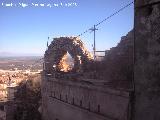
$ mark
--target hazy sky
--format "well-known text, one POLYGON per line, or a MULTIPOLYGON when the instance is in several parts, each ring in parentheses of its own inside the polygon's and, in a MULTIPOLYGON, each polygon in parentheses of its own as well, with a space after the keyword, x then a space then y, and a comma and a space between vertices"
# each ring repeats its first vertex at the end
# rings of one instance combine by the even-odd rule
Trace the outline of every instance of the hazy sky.
MULTIPOLYGON (((9 53, 21 55, 43 55, 45 50, 48 37, 52 38, 56 37, 65 36, 69 36, 71 35, 76 36, 83 32, 87 29, 93 26, 125 5, 131 2, 133 0, 11 0, 0 0, 0 53, 9 53), (65 6, 66 3, 76 3, 69 7, 65 6), (21 7, 22 3, 28 4, 28 7, 21 7), (12 7, 6 7, 6 3, 11 5, 12 2, 12 7), (59 7, 56 7, 53 5, 58 3, 59 7), (53 6, 51 8, 47 6, 49 4, 53 6), (44 4, 45 6, 43 7, 39 4, 44 4), (39 5, 35 7, 35 3, 39 5)), ((132 5, 126 9, 97 27, 99 29, 96 33, 96 46, 97 50, 105 50, 110 48, 116 46, 122 36, 126 35, 133 27, 133 18, 134 16, 133 5, 132 5)), ((93 33, 89 32, 82 36, 81 37, 82 41, 85 43, 87 48, 92 52, 93 37, 93 33)), ((49 43, 53 40, 50 38, 49 43)))

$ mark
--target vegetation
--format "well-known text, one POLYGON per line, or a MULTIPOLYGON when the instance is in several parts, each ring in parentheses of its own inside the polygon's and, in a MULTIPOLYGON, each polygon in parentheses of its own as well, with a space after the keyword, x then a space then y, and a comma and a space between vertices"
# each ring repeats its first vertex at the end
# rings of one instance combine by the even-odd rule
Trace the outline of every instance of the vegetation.
POLYGON ((15 94, 16 109, 14 117, 15 120, 41 120, 41 116, 38 110, 38 109, 40 105, 41 96, 40 83, 41 83, 40 80, 41 80, 40 75, 33 75, 35 76, 31 75, 33 76, 29 76, 27 80, 22 81, 19 85, 16 95, 15 94))

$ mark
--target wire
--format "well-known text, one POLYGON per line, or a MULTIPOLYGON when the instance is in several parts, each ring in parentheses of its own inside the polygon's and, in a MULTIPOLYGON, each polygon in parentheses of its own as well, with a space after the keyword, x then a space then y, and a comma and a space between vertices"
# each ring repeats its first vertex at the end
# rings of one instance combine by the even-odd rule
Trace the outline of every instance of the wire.
MULTIPOLYGON (((132 0, 132 2, 126 5, 120 9, 109 16, 100 22, 95 25, 96 26, 97 26, 101 24, 112 17, 116 15, 120 12, 124 10, 126 8, 133 4, 134 2, 132 0)), ((79 37, 88 32, 91 28, 88 29, 82 33, 77 36, 78 37, 79 37)))

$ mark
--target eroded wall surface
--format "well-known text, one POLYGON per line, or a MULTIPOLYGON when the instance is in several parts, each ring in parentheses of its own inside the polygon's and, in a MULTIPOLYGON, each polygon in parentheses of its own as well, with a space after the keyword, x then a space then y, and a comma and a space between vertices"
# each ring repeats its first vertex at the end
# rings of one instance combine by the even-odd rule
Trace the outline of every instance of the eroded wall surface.
POLYGON ((60 71, 61 69, 61 67, 59 67, 60 62, 67 52, 71 55, 74 60, 74 71, 80 71, 81 69, 82 64, 86 64, 88 61, 93 59, 93 57, 91 53, 87 50, 83 43, 80 39, 81 38, 73 37, 62 37, 58 38, 54 38, 54 39, 48 47, 48 48, 45 53, 45 69, 50 73, 54 72, 55 71, 60 71), (55 68, 53 67, 54 65, 55 67, 55 68))
POLYGON ((42 96, 42 100, 43 116, 44 120, 57 120, 55 119, 62 120, 112 120, 116 119, 121 120, 127 120, 129 102, 129 96, 128 92, 121 91, 108 88, 105 86, 96 85, 92 84, 89 84, 83 81, 64 80, 52 78, 53 77, 45 77, 43 81, 42 92, 43 92, 42 96))
POLYGON ((160 0, 136 0, 135 5, 136 8, 135 13, 135 71, 134 79, 135 81, 135 96, 136 94, 135 103, 135 120, 159 120, 160 118, 160 67, 160 0))

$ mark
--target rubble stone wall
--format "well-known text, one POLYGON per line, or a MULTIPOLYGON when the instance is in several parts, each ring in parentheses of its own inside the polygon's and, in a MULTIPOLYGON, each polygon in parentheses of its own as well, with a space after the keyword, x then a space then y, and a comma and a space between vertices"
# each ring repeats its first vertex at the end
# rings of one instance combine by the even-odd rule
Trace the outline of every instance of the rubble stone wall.
POLYGON ((154 3, 160 1, 160 0, 136 0, 135 3, 135 8, 136 6, 135 13, 135 71, 134 79, 135 81, 135 98, 135 120, 159 120, 160 118, 160 66, 160 3, 158 4, 151 4, 154 3))
POLYGON ((81 69, 81 64, 85 64, 88 61, 93 59, 93 58, 90 52, 88 51, 87 50, 82 42, 79 38, 75 37, 61 37, 59 38, 54 38, 54 39, 50 45, 48 46, 48 50, 46 50, 45 55, 45 67, 46 71, 50 72, 50 73, 55 71, 53 67, 53 65, 56 65, 56 70, 59 71, 59 68, 57 67, 60 62, 60 61, 64 55, 68 52, 72 57, 74 60, 74 68, 77 72, 78 71, 81 69))

